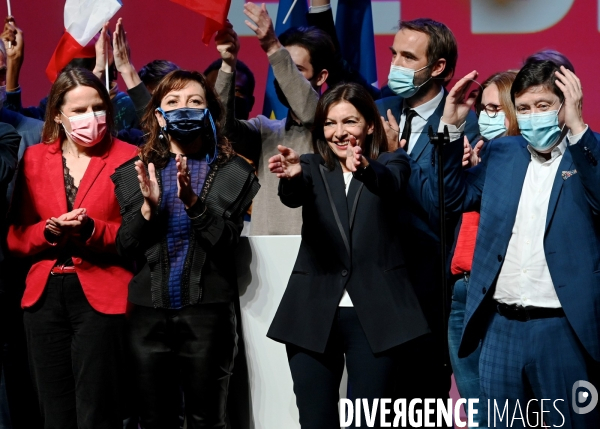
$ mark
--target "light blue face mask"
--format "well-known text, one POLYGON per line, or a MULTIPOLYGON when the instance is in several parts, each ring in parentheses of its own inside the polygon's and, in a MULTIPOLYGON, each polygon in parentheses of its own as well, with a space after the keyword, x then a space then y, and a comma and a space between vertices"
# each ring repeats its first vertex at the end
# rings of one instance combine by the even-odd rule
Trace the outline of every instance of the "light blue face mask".
POLYGON ((551 149, 558 143, 563 130, 559 125, 558 114, 562 107, 562 103, 558 110, 549 111, 537 113, 523 114, 517 114, 517 120, 522 135, 528 142, 531 147, 535 150, 542 153, 547 152, 551 149))
POLYGON ((488 114, 486 110, 482 110, 479 115, 478 122, 480 133, 485 139, 490 140, 498 137, 506 133, 507 130, 505 124, 505 113, 501 111, 496 113, 496 116, 492 118, 488 114))
POLYGON ((391 65, 390 72, 388 76, 388 86, 395 94, 404 98, 408 98, 414 95, 419 89, 421 87, 431 79, 431 77, 418 86, 414 85, 414 79, 415 73, 429 67, 429 64, 417 70, 415 70, 399 66, 391 65))

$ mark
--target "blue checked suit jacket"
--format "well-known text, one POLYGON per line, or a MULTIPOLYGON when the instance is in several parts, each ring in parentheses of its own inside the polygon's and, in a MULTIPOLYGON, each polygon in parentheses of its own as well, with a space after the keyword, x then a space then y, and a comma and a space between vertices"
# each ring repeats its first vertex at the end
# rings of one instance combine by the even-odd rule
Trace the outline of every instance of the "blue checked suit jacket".
MULTIPOLYGON (((554 286, 568 321, 586 350, 596 361, 600 360, 600 170, 598 163, 600 157, 600 139, 589 128, 579 142, 567 148, 561 160, 553 185, 549 202, 544 237, 544 251, 554 286)), ((484 335, 490 316, 494 310, 493 294, 498 276, 504 260, 515 220, 523 184, 531 156, 525 139, 519 136, 502 138, 487 143, 482 162, 472 169, 463 171, 461 164, 463 150, 461 138, 445 147, 445 174, 447 210, 451 212, 479 211, 481 215, 465 311, 465 325, 458 356, 463 357, 471 353, 484 335)))
MULTIPOLYGON (((409 156, 411 174, 407 189, 408 201, 401 211, 399 221, 405 231, 403 242, 403 247, 410 279, 414 286, 424 313, 433 332, 444 337, 443 328, 441 291, 442 281, 440 267, 440 252, 438 207, 432 205, 427 181, 432 165, 432 149, 427 132, 430 125, 436 133, 444 109, 447 94, 444 90, 444 97, 428 121, 409 156)), ((403 98, 398 96, 391 96, 376 101, 380 114, 387 119, 387 110, 390 109, 399 125, 403 98)), ((475 144, 479 132, 477 118, 474 112, 470 112, 466 122, 465 134, 471 143, 475 144)), ((448 232, 452 233, 459 216, 449 221, 448 232)), ((453 235, 448 235, 448 251, 452 245, 453 235)), ((437 184, 437 177, 433 180, 437 184)))

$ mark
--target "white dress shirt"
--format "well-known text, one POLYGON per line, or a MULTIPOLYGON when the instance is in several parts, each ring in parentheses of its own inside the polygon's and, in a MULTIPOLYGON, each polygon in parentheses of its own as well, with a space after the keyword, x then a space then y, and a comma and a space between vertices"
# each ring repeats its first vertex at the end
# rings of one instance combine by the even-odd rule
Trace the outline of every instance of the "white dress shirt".
MULTIPOLYGON (((353 304, 351 299, 346 289, 344 289, 344 292, 339 304, 340 307, 353 307, 353 304)), ((344 176, 345 188, 346 196, 347 196, 350 185, 350 183, 353 179, 353 173, 351 172, 344 172, 343 175, 344 176)))
MULTIPOLYGON (((444 93, 442 89, 434 98, 423 104, 412 109, 418 114, 413 117, 411 124, 411 135, 408 142, 407 153, 410 154, 416 144, 417 141, 423 131, 428 132, 424 129, 428 120, 433 114, 438 107, 442 100, 444 93)), ((399 140, 405 125, 406 117, 404 110, 407 106, 405 101, 403 101, 399 127, 399 140)))
MULTIPOLYGON (((549 161, 543 158, 528 145, 531 157, 524 181, 512 233, 502 267, 497 281, 494 299, 502 303, 528 307, 558 308, 562 307, 555 290, 546 259, 544 249, 544 242, 545 228, 549 202, 554 181, 564 153, 567 148, 567 137, 558 146, 553 149, 549 161)), ((568 141, 570 145, 577 143, 585 131, 575 135, 568 134, 568 141)))

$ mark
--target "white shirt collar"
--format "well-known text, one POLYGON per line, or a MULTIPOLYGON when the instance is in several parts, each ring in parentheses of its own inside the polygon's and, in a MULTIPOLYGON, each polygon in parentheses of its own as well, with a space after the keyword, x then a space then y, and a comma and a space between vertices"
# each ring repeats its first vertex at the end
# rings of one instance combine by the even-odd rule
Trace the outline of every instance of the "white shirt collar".
POLYGON ((533 159, 537 161, 542 164, 547 163, 549 164, 555 161, 557 157, 562 156, 566 150, 567 144, 567 140, 565 136, 560 143, 552 149, 551 154, 551 158, 548 160, 545 159, 528 144, 527 148, 531 154, 533 159))
MULTIPOLYGON (((413 108, 419 116, 425 120, 428 120, 430 116, 432 116, 435 111, 443 98, 444 92, 443 87, 438 94, 432 99, 421 105, 417 107, 413 108)), ((404 113, 404 108, 408 107, 404 99, 402 109, 402 113, 404 113)))

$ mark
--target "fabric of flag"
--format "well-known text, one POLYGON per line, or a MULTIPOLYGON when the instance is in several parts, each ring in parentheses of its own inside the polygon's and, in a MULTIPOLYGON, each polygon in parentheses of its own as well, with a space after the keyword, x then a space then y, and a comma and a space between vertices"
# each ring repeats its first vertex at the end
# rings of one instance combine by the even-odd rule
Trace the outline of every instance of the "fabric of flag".
MULTIPOLYGON (((275 31, 278 36, 291 27, 307 26, 306 14, 308 13, 308 6, 306 0, 298 0, 291 12, 285 24, 283 22, 291 7, 295 0, 280 0, 275 25, 275 31)), ((277 97, 274 86, 274 74, 272 69, 269 65, 263 109, 263 114, 272 119, 282 119, 286 117, 288 109, 284 105, 280 103, 277 97)))
POLYGON ((358 71, 368 83, 377 86, 377 73, 375 51, 375 43, 371 0, 338 0, 335 25, 341 49, 342 56, 354 69, 358 71))
POLYGON ((58 44, 46 69, 46 75, 51 82, 54 82, 62 69, 74 58, 89 57, 89 53, 86 47, 98 33, 101 29, 105 22, 109 21, 122 6, 121 0, 67 0, 65 4, 64 15, 64 22, 65 32, 58 44))
POLYGON ((170 0, 173 2, 181 5, 193 11, 206 17, 206 21, 203 33, 202 42, 207 45, 214 34, 224 28, 231 4, 231 0, 170 0))

